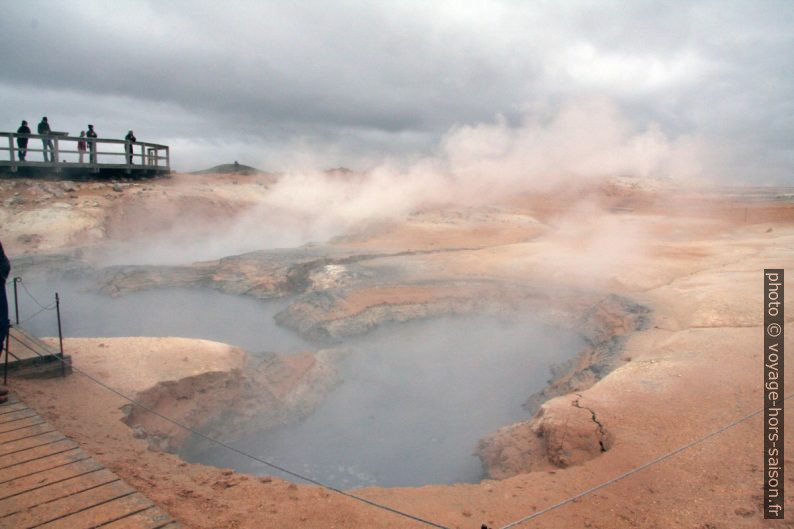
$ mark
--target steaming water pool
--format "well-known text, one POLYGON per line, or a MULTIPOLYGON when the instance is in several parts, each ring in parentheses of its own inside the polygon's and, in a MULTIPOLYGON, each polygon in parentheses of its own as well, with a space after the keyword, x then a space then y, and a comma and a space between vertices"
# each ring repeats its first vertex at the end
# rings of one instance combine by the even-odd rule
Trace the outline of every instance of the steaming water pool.
MULTIPOLYGON (((546 384, 550 364, 568 359, 583 346, 578 336, 542 325, 528 314, 506 320, 487 316, 444 318, 383 327, 362 338, 344 344, 352 351, 340 364, 342 381, 313 413, 299 422, 270 431, 250 430, 232 441, 235 447, 342 489, 366 486, 415 486, 432 483, 477 482, 483 477, 480 462, 474 453, 478 440, 501 427, 528 417, 520 404, 546 384)), ((288 301, 263 301, 201 289, 164 289, 133 293, 117 298, 86 292, 81 285, 58 283, 65 336, 180 336, 209 339, 237 345, 253 353, 266 351, 293 352, 317 349, 295 334, 274 324, 273 316, 287 305, 288 301)), ((188 442, 181 456, 190 461, 230 468, 253 474, 275 474, 270 468, 219 448, 201 450, 188 442)), ((54 311, 42 312, 23 325, 37 335, 57 335, 54 311)), ((34 283, 26 286, 40 302, 47 304, 56 288, 54 284, 34 283)), ((40 309, 21 291, 20 319, 24 321, 40 309)))
MULTIPOLYGON (((582 344, 578 337, 549 329, 528 317, 502 321, 484 316, 425 321, 382 328, 365 338, 349 344, 354 351, 343 364, 344 380, 306 420, 271 431, 250 431, 233 441, 238 448, 342 489, 371 485, 388 486, 415 486, 433 483, 478 482, 483 476, 479 459, 473 454, 479 439, 501 427, 528 417, 521 405, 532 393, 543 388, 549 375, 548 365, 572 356, 582 344)), ((180 455, 189 460, 256 474, 274 474, 269 467, 217 447, 198 452, 189 448, 180 455)))
MULTIPOLYGON (((276 325, 272 317, 287 306, 288 302, 283 300, 264 301, 221 293, 210 289, 162 289, 134 292, 115 298, 100 294, 89 292, 86 284, 69 282, 49 283, 26 283, 27 288, 40 303, 46 306, 52 302, 55 290, 60 294, 63 332, 66 337, 174 336, 213 340, 238 346, 252 353, 271 351, 288 353, 315 349, 293 332, 276 325)), ((57 336, 57 325, 54 311, 43 312, 24 322, 41 309, 19 286, 20 320, 25 328, 39 336, 57 336)), ((8 286, 10 312, 13 318, 13 295, 10 282, 8 286)))

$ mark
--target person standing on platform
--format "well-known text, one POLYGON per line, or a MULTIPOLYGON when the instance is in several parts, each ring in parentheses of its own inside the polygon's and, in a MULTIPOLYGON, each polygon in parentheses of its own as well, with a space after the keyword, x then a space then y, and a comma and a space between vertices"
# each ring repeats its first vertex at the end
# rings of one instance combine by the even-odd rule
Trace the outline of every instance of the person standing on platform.
MULTIPOLYGON (((18 155, 19 161, 26 161, 26 157, 28 141, 28 137, 17 137, 18 155)), ((23 120, 20 127, 18 129, 16 134, 30 134, 31 130, 28 126, 27 121, 23 120)))
POLYGON ((127 154, 128 164, 133 164, 133 143, 137 140, 132 130, 129 130, 125 138, 126 141, 125 148, 127 154))
MULTIPOLYGON (((0 244, 0 278, 2 285, 0 289, 0 350, 7 347, 6 340, 7 342, 10 324, 8 312, 8 308, 5 284, 6 280, 10 274, 10 262, 4 252, 1 241, 0 244)), ((0 403, 7 401, 7 396, 8 390, 0 385, 0 403)))
POLYGON ((51 132, 47 117, 43 117, 37 128, 38 134, 46 137, 42 137, 43 151, 43 157, 45 162, 49 162, 54 161, 53 152, 53 145, 52 141, 48 136, 51 132), (49 153, 49 159, 48 156, 48 151, 49 153))
MULTIPOLYGON (((95 164, 97 159, 96 152, 97 154, 96 145, 96 141, 89 141, 90 157, 90 163, 95 164)), ((88 130, 86 134, 86 138, 97 138, 97 134, 94 130, 92 123, 88 125, 88 130)))
POLYGON ((77 147, 79 155, 79 163, 84 163, 84 157, 86 150, 86 141, 85 139, 86 135, 86 131, 80 131, 80 138, 77 143, 77 147))

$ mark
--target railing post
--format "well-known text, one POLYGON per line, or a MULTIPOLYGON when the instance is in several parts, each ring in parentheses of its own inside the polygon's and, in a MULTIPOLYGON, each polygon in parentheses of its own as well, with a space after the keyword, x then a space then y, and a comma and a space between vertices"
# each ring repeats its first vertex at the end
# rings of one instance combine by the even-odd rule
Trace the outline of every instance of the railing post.
POLYGON ((13 139, 15 138, 13 133, 8 136, 9 154, 10 158, 9 158, 11 162, 12 172, 16 172, 17 168, 14 145, 13 139))
POLYGON ((57 171, 60 169, 59 164, 59 140, 57 136, 54 139, 54 147, 52 153, 51 151, 51 156, 52 160, 55 164, 56 170, 57 171))
POLYGON ((63 338, 61 322, 60 309, 60 304, 59 295, 56 291, 55 295, 56 305, 56 309, 58 328, 59 341, 60 351, 60 356, 62 367, 62 376, 65 376, 66 373, 65 362, 63 347, 63 338))
POLYGON ((97 147, 96 138, 90 138, 89 147, 89 156, 91 164, 92 170, 94 172, 98 172, 98 164, 97 147))
POLYGON ((15 304, 15 323, 19 326, 19 315, 18 298, 18 294, 17 283, 22 280, 20 277, 14 277, 13 280, 14 302, 15 304))
MULTIPOLYGON (((9 324, 7 328, 6 335, 3 339, 4 340, 5 356, 4 371, 3 384, 7 386, 7 381, 9 357, 10 330, 10 321, 7 323, 9 324)), ((0 352, 2 352, 1 348, 0 352)))

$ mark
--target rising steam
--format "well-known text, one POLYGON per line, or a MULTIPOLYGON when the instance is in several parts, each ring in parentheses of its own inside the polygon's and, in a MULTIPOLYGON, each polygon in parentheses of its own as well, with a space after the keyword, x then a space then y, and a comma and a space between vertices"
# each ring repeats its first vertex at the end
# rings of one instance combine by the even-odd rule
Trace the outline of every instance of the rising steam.
POLYGON ((244 212, 222 222, 206 222, 192 214, 176 220, 170 230, 134 242, 145 247, 132 255, 124 255, 124 262, 170 263, 206 259, 260 249, 297 246, 309 242, 326 240, 364 222, 399 218, 428 205, 474 206, 493 203, 524 192, 559 190, 591 185, 615 176, 643 179, 672 179, 682 183, 703 180, 711 153, 706 143, 696 136, 667 137, 653 122, 639 129, 622 116, 614 105, 604 100, 592 100, 568 105, 547 120, 527 116, 519 126, 511 126, 504 117, 497 117, 493 122, 455 127, 444 136, 434 155, 422 158, 405 169, 387 161, 361 175, 342 177, 319 171, 294 171, 282 176, 268 189, 252 199, 255 203, 244 212), (182 248, 178 256, 170 250, 175 246, 182 248))

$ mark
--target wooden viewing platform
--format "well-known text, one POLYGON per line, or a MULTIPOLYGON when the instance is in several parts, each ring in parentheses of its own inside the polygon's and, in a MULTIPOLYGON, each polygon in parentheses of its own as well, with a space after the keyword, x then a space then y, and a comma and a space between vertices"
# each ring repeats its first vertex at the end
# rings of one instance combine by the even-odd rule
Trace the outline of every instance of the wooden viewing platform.
POLYGON ((42 378, 66 375, 71 373, 71 358, 65 354, 61 363, 61 354, 41 340, 27 332, 19 326, 12 326, 9 330, 9 337, 7 348, 2 352, 8 356, 3 358, 3 370, 14 376, 28 378, 42 378))
POLYGON ((31 177, 52 175, 69 178, 78 178, 122 176, 136 177, 165 175, 170 173, 170 151, 169 146, 145 142, 130 142, 126 140, 69 136, 65 133, 52 133, 48 135, 30 134, 20 134, 13 132, 0 132, 0 174, 31 177), (28 138, 25 160, 20 160, 20 149, 17 144, 17 138, 28 138), (45 159, 44 140, 52 143, 51 159, 45 159), (82 151, 78 149, 78 142, 85 142, 87 148, 82 151))
POLYGON ((11 394, 8 401, 0 405, 0 528, 15 529, 47 528, 52 529, 91 529, 99 527, 106 529, 178 529, 182 526, 152 502, 84 452, 76 443, 59 432, 35 412, 11 394))

